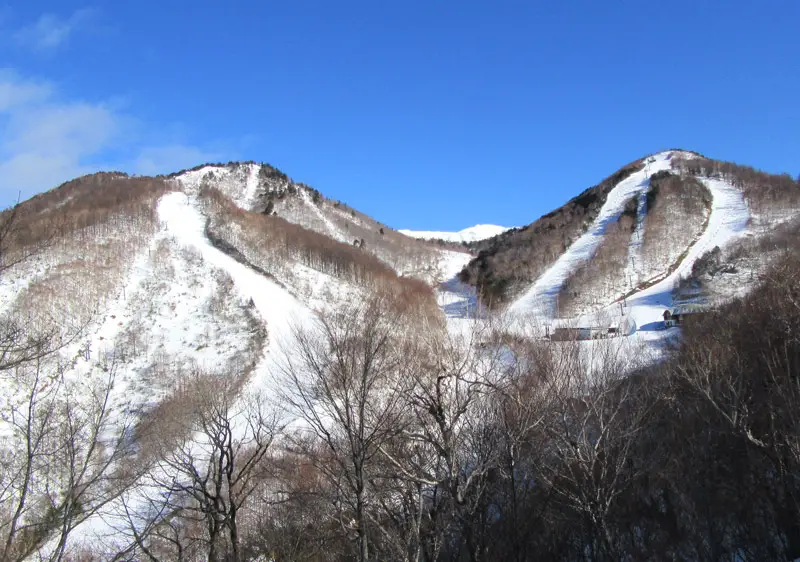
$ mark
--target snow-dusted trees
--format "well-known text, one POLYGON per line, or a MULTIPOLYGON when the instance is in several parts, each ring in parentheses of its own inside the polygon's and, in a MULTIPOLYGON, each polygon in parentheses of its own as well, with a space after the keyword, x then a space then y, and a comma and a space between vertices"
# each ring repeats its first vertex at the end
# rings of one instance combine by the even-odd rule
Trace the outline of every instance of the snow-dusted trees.
POLYGON ((711 196, 706 187, 692 177, 682 177, 663 170, 653 175, 643 204, 637 209, 638 196, 629 200, 617 221, 607 225, 603 238, 592 257, 577 268, 561 287, 559 294, 559 312, 564 316, 573 316, 604 307, 627 294, 641 284, 645 285, 661 278, 677 265, 705 228, 711 204, 711 196), (637 221, 641 226, 640 230, 634 229, 637 221))
POLYGON ((46 508, 40 498, 33 498, 35 481, 41 473, 47 469, 48 463, 57 450, 55 434, 57 427, 57 387, 43 388, 41 364, 37 360, 28 373, 23 373, 21 368, 15 369, 14 378, 21 380, 18 403, 6 405, 3 420, 12 432, 11 441, 15 446, 4 451, 0 474, 2 490, 0 494, 0 524, 3 532, 1 553, 4 560, 21 560, 36 550, 48 534, 46 508))
POLYGON ((624 211, 617 220, 607 225, 601 242, 592 257, 578 266, 560 288, 558 298, 558 315, 568 317, 606 306, 635 286, 636 280, 632 278, 628 269, 630 259, 629 252, 634 234, 634 227, 637 217, 637 197, 627 201, 624 211))
POLYGON ((476 287, 482 299, 490 306, 501 305, 542 273, 588 228, 597 216, 609 193, 617 184, 644 167, 644 160, 640 159, 625 166, 596 185, 586 190, 558 209, 548 213, 529 225, 519 229, 513 229, 493 238, 473 244, 471 249, 479 251, 478 256, 467 265, 460 275, 462 281, 476 287))
POLYGON ((705 229, 710 211, 712 197, 707 188, 695 178, 688 176, 683 177, 664 171, 653 175, 647 195, 647 213, 644 230, 644 238, 641 254, 643 262, 640 266, 645 281, 663 274, 676 266, 688 249, 697 239, 705 229))
POLYGON ((2 276, 3 272, 25 259, 26 254, 18 251, 20 231, 19 225, 20 219, 20 205, 18 204, 0 212, 0 276, 2 276))
MULTIPOLYGON (((4 560, 21 560, 35 553, 42 559, 59 560, 64 558, 69 535, 79 523, 90 517, 119 494, 129 482, 133 471, 123 467, 121 461, 131 454, 130 423, 112 405, 116 371, 113 361, 107 362, 91 376, 77 378, 69 374, 70 363, 58 355, 81 334, 80 327, 68 329, 53 323, 36 323, 5 315, 0 320, 0 385, 3 389, 0 405, 3 439, 0 446, 0 557, 4 560)), ((39 252, 52 241, 52 224, 37 225, 31 205, 27 203, 0 213, 0 275, 39 252)))
POLYGON ((380 448, 392 471, 409 486, 421 486, 423 511, 417 517, 426 527, 416 529, 419 553, 423 559, 434 557, 445 546, 443 542, 454 529, 464 539, 467 554, 472 561, 484 559, 486 523, 485 517, 489 499, 487 485, 498 465, 500 450, 498 436, 497 413, 494 402, 495 392, 503 385, 501 349, 493 344, 484 348, 481 344, 492 338, 491 326, 476 324, 472 331, 455 336, 444 330, 429 330, 416 343, 414 356, 408 358, 413 367, 410 373, 412 385, 406 394, 407 424, 391 443, 380 448))
MULTIPOLYGON (((97 418, 77 413, 102 411, 102 385, 92 399, 65 404, 58 386, 32 384, 40 393, 21 393, 14 411, 21 436, 28 431, 34 463, 27 487, 22 452, 13 466, 5 455, 1 495, 6 560, 18 559, 25 551, 59 559, 58 543, 80 520, 125 490, 114 504, 118 531, 130 541, 102 552, 102 557, 123 560, 315 560, 370 559, 415 561, 557 559, 561 560, 676 559, 786 559, 800 552, 797 475, 800 470, 800 387, 798 383, 800 312, 797 264, 790 260, 771 270, 759 292, 735 306, 685 325, 685 338, 668 362, 640 372, 630 372, 628 357, 643 350, 618 347, 619 341, 557 342, 510 335, 502 325, 479 324, 473 332, 452 334, 430 318, 387 298, 340 306, 321 314, 316 324, 297 330, 280 364, 285 413, 295 414, 284 434, 272 413, 275 407, 242 391, 241 378, 194 373, 159 415, 123 433, 97 431, 97 418), (107 465, 108 457, 88 454, 93 435, 130 435, 137 454, 107 465), (43 494, 41 483, 56 472, 72 495, 43 494), (24 405, 31 395, 39 413, 29 431, 24 405), (130 478, 146 467, 151 470, 133 486, 130 478), (56 418, 68 422, 54 427, 43 422, 56 418), (28 489, 21 509, 19 489, 28 489)), ((106 452, 127 441, 102 439, 106 452)))
POLYGON ((554 354, 548 354, 551 376, 544 384, 550 391, 542 409, 543 447, 537 465, 537 475, 553 502, 554 513, 572 520, 572 526, 583 539, 592 559, 619 559, 625 550, 617 543, 614 528, 615 509, 624 502, 624 494, 647 472, 648 458, 640 458, 636 440, 647 430, 649 405, 637 391, 637 379, 625 376, 614 353, 614 346, 602 343, 601 357, 592 357, 590 361, 601 365, 588 365, 578 344, 569 343, 554 354))
POLYGON ((151 229, 155 222, 155 201, 173 187, 162 178, 132 178, 121 172, 89 174, 67 182, 55 189, 36 196, 0 214, 0 238, 7 216, 14 216, 15 232, 13 248, 32 250, 40 249, 42 244, 62 243, 70 241, 71 236, 77 236, 84 242, 100 235, 107 236, 124 232, 130 233, 151 229))
POLYGON ((291 408, 305 414, 293 438, 290 457, 298 467, 285 497, 285 514, 283 519, 298 551, 313 552, 318 559, 335 559, 318 544, 336 545, 338 554, 397 560, 531 560, 544 556, 566 560, 676 557, 722 559, 736 555, 747 559, 784 558, 798 551, 796 506, 798 462, 798 403, 796 325, 800 310, 793 301, 795 273, 775 270, 775 282, 747 303, 741 316, 730 319, 732 309, 707 320, 719 328, 686 325, 687 333, 695 334, 668 363, 632 373, 628 356, 644 353, 645 349, 621 348, 613 342, 551 342, 511 336, 499 329, 453 337, 431 325, 385 331, 402 351, 402 366, 387 346, 381 365, 392 366, 393 377, 362 369, 366 341, 385 341, 364 336, 377 330, 360 312, 325 315, 313 341, 302 335, 307 352, 293 354, 291 408), (308 528, 309 513, 323 513, 325 524, 308 528), (349 541, 362 548, 364 535, 369 552, 349 548, 349 541))
MULTIPOLYGON (((34 330, 19 319, 4 315, 0 319, 0 372, 33 362, 50 354, 63 344, 55 326, 50 326, 40 330, 34 330)), ((42 240, 35 244, 28 243, 25 239, 25 230, 23 220, 23 208, 19 204, 0 212, 0 281, 7 271, 31 258, 44 249, 46 245, 42 240)), ((52 242, 52 231, 45 238, 52 242)))
POLYGON ((800 185, 788 174, 770 174, 754 168, 733 163, 700 157, 692 158, 677 158, 672 161, 672 168, 681 172, 704 177, 724 179, 741 190, 751 209, 760 214, 784 211, 788 208, 795 209, 800 205, 800 185))
MULTIPOLYGON (((492 524, 489 514, 500 490, 498 474, 506 468, 508 480, 519 476, 515 465, 540 404, 531 400, 535 394, 515 385, 505 347, 496 343, 494 326, 478 324, 473 331, 456 336, 422 316, 397 311, 390 302, 380 299, 321 315, 314 330, 297 331, 282 368, 287 405, 302 419, 292 439, 292 454, 304 459, 325 483, 315 486, 315 493, 326 496, 343 535, 352 537, 358 548, 351 554, 361 559, 433 560, 459 553, 473 561, 489 559, 492 524)), ((292 505, 303 496, 297 496, 286 505, 292 505)))

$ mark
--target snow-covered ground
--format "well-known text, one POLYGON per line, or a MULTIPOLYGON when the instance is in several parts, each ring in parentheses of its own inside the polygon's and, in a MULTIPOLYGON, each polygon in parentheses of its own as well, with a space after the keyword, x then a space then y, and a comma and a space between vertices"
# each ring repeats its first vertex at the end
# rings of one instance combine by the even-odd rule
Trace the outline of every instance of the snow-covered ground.
POLYGON ((418 231, 401 229, 397 231, 409 237, 430 240, 443 240, 456 243, 467 242, 473 242, 490 238, 500 234, 512 228, 488 224, 480 224, 455 232, 425 231, 418 231))
POLYGON ((177 181, 188 194, 196 195, 203 182, 207 181, 233 200, 236 205, 243 209, 251 210, 255 204, 259 186, 259 173, 261 169, 261 165, 249 163, 234 168, 212 165, 202 167, 198 169, 184 172, 176 177, 177 181))
MULTIPOLYGON (((267 331, 267 343, 264 349, 252 350, 259 358, 241 393, 244 398, 259 393, 274 396, 276 391, 274 378, 277 349, 290 340, 292 327, 311 322, 313 313, 286 290, 274 282, 214 247, 205 235, 205 218, 201 212, 197 201, 190 193, 174 192, 166 195, 159 201, 157 211, 162 227, 155 240, 167 240, 180 251, 189 252, 202 268, 219 271, 232 282, 232 289, 239 303, 250 303, 267 331)), ((172 305, 163 321, 169 325, 164 330, 159 315, 148 317, 155 337, 162 337, 165 348, 195 349, 207 367, 219 366, 220 358, 215 356, 218 351, 204 352, 203 342, 211 323, 191 315, 194 293, 205 293, 207 283, 202 280, 188 286, 179 282, 170 287, 145 286, 148 273, 138 266, 134 268, 126 291, 128 298, 120 302, 106 318, 101 331, 105 336, 92 339, 95 353, 102 348, 106 336, 112 342, 125 323, 130 322, 128 301, 147 298, 139 292, 143 288, 157 294, 151 302, 162 302, 157 293, 164 291, 165 305, 172 305)), ((85 543, 115 544, 116 532, 112 525, 115 511, 121 507, 112 501, 104 510, 78 526, 69 539, 75 544, 85 543)), ((135 378, 126 376, 117 394, 121 393, 128 400, 139 394, 139 403, 147 401, 142 395, 148 390, 136 385, 135 378)), ((221 342, 231 335, 235 339, 237 335, 220 333, 221 342)), ((170 267, 179 268, 186 267, 177 261, 170 267)), ((179 281, 185 276, 177 272, 174 277, 179 281)), ((235 340, 226 349, 236 350, 235 340)), ((143 256, 149 256, 153 250, 152 246, 143 256)))
MULTIPOLYGON (((143 349, 175 358, 184 367, 194 363, 213 369, 222 367, 246 349, 257 360, 241 395, 277 392, 274 376, 278 351, 289 342, 293 326, 309 324, 313 319, 312 307, 321 308, 350 293, 334 279, 298 264, 292 265, 292 279, 299 279, 297 286, 286 288, 214 247, 205 234, 206 219, 196 197, 204 177, 215 177, 222 190, 244 209, 253 206, 259 187, 259 165, 248 164, 234 170, 211 166, 182 174, 177 182, 185 191, 166 194, 157 205, 160 229, 131 264, 120 293, 103 312, 90 334, 66 352, 77 357, 70 374, 75 377, 96 371, 97 355, 111 350, 141 326, 149 341, 136 343, 143 349), (259 349, 248 348, 250 326, 243 319, 252 315, 266 328, 266 344, 259 349), (224 285, 226 293, 219 318, 206 310, 224 285), (170 269, 169 277, 154 275, 155 266, 170 269), (167 264, 154 264, 162 251, 167 264)), ((615 303, 593 315, 564 321, 576 325, 591 326, 613 321, 622 312, 636 324, 636 337, 584 342, 589 364, 599 361, 609 344, 634 363, 648 360, 644 352, 676 334, 673 330, 662 331, 662 312, 673 305, 673 289, 679 280, 690 273, 696 259, 717 246, 724 247, 746 232, 750 215, 740 192, 722 180, 702 180, 714 198, 706 229, 688 251, 676 269, 651 286, 628 297, 623 306, 615 303)), ((508 309, 509 315, 541 327, 555 324, 556 298, 562 285, 582 262, 593 257, 608 225, 617 220, 630 198, 638 198, 637 220, 629 251, 631 269, 640 264, 646 194, 651 174, 670 168, 671 151, 651 156, 645 168, 620 182, 610 193, 593 225, 508 309)), ((437 300, 452 331, 466 332, 480 314, 474 289, 458 281, 458 274, 473 256, 439 248, 432 253, 440 259, 431 276, 437 287, 437 300)), ((119 410, 153 402, 164 389, 146 378, 146 360, 129 356, 117 393, 119 410)), ((493 225, 479 225, 456 232, 399 231, 414 238, 443 239, 455 242, 482 240, 509 229, 493 225)), ((47 270, 40 262, 26 265, 28 275, 4 279, 0 289, 0 309, 7 307, 26 286, 47 270)), ((301 209, 321 224, 328 235, 347 244, 350 236, 315 205, 306 191, 301 189, 301 209)), ((114 532, 97 516, 74 532, 74 540, 93 541, 100 535, 114 532)), ((642 272, 634 268, 628 273, 639 277, 642 272)))
POLYGON ((471 254, 442 250, 441 255, 441 262, 440 267, 442 274, 442 280, 438 285, 436 291, 438 305, 449 319, 466 319, 474 316, 478 305, 477 295, 474 287, 463 283, 458 279, 458 274, 472 258, 471 254))
POLYGON ((313 201, 307 190, 302 188, 299 190, 302 199, 308 208, 317 216, 319 220, 325 227, 327 231, 327 235, 340 242, 349 243, 349 238, 327 217, 323 213, 313 201))

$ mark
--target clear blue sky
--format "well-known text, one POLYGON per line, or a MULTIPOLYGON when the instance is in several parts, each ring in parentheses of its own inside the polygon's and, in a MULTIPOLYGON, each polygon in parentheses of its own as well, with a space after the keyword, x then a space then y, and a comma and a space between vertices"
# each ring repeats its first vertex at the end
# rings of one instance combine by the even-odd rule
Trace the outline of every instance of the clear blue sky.
POLYGON ((249 159, 270 162, 294 177, 395 227, 456 230, 476 223, 526 224, 633 159, 664 148, 682 147, 776 172, 800 173, 800 1, 617 1, 342 1, 230 2, 150 0, 77 4, 61 1, 13 2, 0 7, 0 203, 9 204, 20 190, 25 197, 84 172, 112 168, 138 173, 169 172, 208 160, 249 159))

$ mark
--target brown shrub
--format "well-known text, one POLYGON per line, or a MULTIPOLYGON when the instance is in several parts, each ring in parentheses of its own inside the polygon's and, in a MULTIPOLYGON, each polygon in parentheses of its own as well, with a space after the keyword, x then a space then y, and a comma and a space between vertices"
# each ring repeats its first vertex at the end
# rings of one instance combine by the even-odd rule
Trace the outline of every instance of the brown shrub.
POLYGON ((797 208, 800 204, 800 184, 788 174, 771 174, 754 168, 733 163, 705 158, 675 158, 672 162, 672 167, 682 172, 704 177, 724 179, 743 191, 744 197, 754 211, 760 212, 787 207, 797 208))
POLYGON ((16 226, 13 240, 9 240, 9 252, 19 251, 30 246, 46 244, 59 237, 81 231, 83 236, 94 236, 155 223, 155 203, 165 193, 174 188, 166 179, 143 177, 130 177, 120 172, 102 172, 71 180, 52 190, 35 196, 19 204, 16 208, 3 211, 0 215, 0 223, 4 223, 15 211, 16 226))
POLYGON ((415 303, 425 309, 436 308, 432 288, 420 280, 399 276, 388 266, 371 254, 357 247, 342 243, 273 215, 269 216, 240 209, 216 189, 206 186, 201 191, 201 196, 212 219, 209 228, 213 234, 243 254, 252 264, 270 274, 278 273, 277 264, 295 261, 315 270, 369 289, 387 291, 406 304, 415 303))

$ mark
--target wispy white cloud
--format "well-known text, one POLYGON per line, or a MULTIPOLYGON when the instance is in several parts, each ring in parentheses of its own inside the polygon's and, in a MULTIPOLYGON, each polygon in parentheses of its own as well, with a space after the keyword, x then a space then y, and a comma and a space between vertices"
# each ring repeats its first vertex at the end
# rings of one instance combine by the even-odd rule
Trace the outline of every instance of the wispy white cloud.
POLYGON ((20 196, 25 199, 38 192, 49 189, 77 176, 101 170, 124 170, 145 175, 167 173, 208 161, 215 161, 231 155, 208 150, 182 142, 175 142, 173 135, 162 133, 157 136, 164 142, 152 142, 156 132, 112 103, 63 99, 53 84, 26 78, 13 71, 0 69, 0 209, 9 206, 20 196))
POLYGON ((18 201, 22 201, 39 192, 43 191, 43 186, 54 187, 68 180, 95 171, 90 167, 81 165, 73 159, 66 155, 47 155, 33 152, 12 155, 0 162, 0 205, 0 209, 10 206, 18 201))
POLYGON ((167 145, 147 147, 141 149, 133 167, 135 172, 142 175, 155 175, 173 172, 207 162, 215 162, 223 158, 222 153, 203 150, 197 147, 181 144, 167 144, 167 145))
POLYGON ((0 113, 6 112, 17 106, 28 104, 35 102, 44 100, 51 95, 51 89, 50 84, 21 79, 14 71, 0 69, 0 113))
POLYGON ((125 118, 103 104, 74 101, 61 101, 55 97, 52 84, 26 80, 11 72, 0 72, 0 116, 4 125, 0 131, 0 203, 7 204, 20 193, 23 198, 91 170, 86 160, 110 146, 121 133, 126 122, 125 118))
POLYGON ((105 105, 82 102, 66 102, 64 103, 51 103, 34 106, 26 106, 23 110, 12 113, 2 146, 7 152, 18 153, 37 152, 43 154, 65 155, 74 157, 97 152, 105 147, 121 129, 121 118, 105 105))
POLYGON ((25 26, 14 32, 13 37, 17 44, 39 52, 51 51, 67 43, 72 35, 80 29, 88 25, 94 13, 91 9, 83 9, 75 12, 68 17, 64 18, 52 13, 42 14, 34 23, 25 26))

